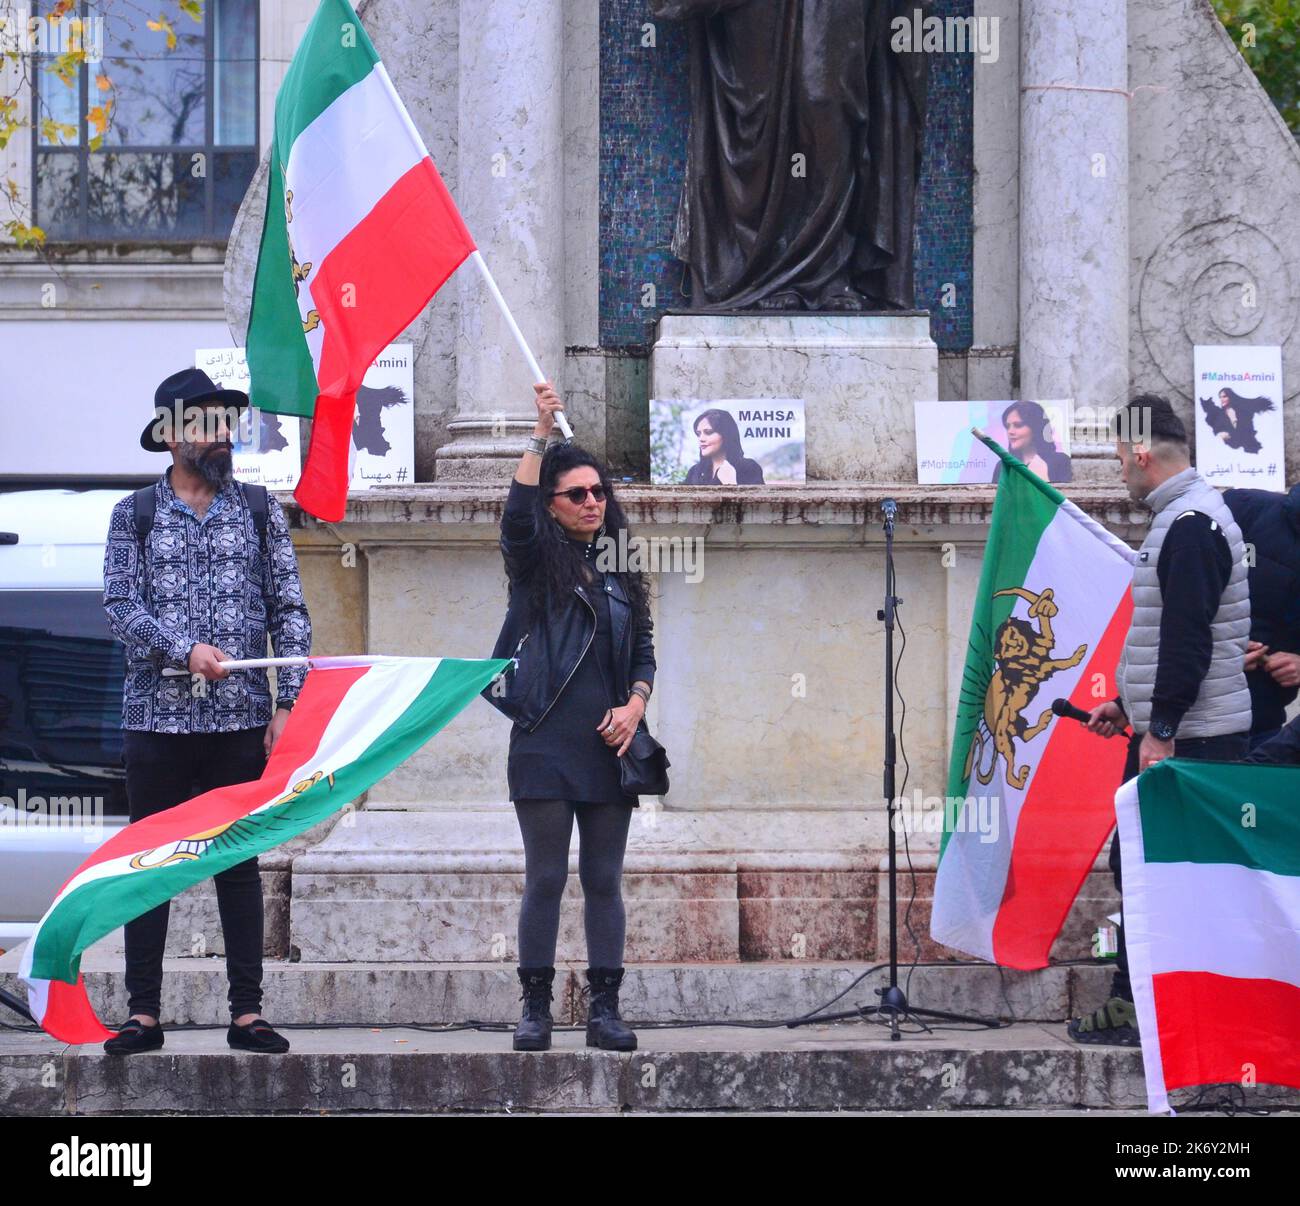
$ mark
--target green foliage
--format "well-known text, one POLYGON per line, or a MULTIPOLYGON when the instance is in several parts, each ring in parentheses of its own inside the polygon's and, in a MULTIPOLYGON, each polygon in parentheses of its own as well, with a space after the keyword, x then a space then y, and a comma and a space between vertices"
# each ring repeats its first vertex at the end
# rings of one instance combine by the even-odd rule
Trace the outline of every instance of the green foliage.
POLYGON ((687 407, 681 402, 674 401, 665 406, 661 404, 651 409, 650 423, 651 480, 655 482, 679 484, 684 481, 689 467, 680 465, 684 435, 682 417, 687 407))
POLYGON ((1250 66, 1295 136, 1300 137, 1300 0, 1211 0, 1214 9, 1245 60, 1250 66))

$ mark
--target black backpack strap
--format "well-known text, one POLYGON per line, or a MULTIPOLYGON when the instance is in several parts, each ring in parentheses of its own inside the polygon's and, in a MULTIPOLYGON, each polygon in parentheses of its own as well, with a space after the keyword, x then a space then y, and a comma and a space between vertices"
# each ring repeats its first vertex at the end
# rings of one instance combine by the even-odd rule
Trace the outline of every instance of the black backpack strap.
POLYGON ((150 598, 148 563, 148 538, 154 523, 156 508, 156 485, 151 484, 133 492, 134 520, 138 549, 138 582, 142 597, 148 607, 150 598))
POLYGON ((134 506, 135 528, 137 539, 142 548, 153 526, 156 507, 156 486, 152 484, 134 491, 134 506))
POLYGON ((266 533, 268 525, 268 492, 265 486, 240 482, 240 486, 253 518, 259 542, 264 554, 267 550, 266 543, 266 533))
POLYGON ((257 484, 240 482, 238 486, 252 515, 257 536, 259 550, 262 554, 263 576, 262 586, 264 597, 269 599, 271 595, 270 558, 267 536, 268 518, 268 492, 266 487, 257 484))

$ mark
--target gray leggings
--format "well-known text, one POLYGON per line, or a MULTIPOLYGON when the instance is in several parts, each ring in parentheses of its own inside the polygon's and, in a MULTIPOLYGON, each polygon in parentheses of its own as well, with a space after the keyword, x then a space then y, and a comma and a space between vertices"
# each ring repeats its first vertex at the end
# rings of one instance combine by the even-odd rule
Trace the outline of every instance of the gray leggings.
POLYGON ((625 935, 625 915, 621 892, 622 870, 632 806, 615 803, 574 803, 563 800, 533 800, 517 801, 515 807, 524 842, 526 866, 525 885, 518 927, 519 964, 528 968, 554 965, 561 901, 568 877, 568 857, 573 821, 576 812, 579 831, 579 875, 584 897, 584 923, 589 967, 621 968, 625 935))

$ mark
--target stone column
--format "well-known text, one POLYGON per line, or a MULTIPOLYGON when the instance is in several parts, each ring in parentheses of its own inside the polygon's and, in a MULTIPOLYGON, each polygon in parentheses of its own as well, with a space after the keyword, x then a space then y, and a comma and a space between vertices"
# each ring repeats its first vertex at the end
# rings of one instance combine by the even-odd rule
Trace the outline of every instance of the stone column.
POLYGON ((1077 408, 1117 406, 1127 400, 1129 351, 1127 0, 1029 0, 1021 6, 1020 243, 1020 397, 1027 399, 1073 398, 1077 408))
MULTIPOLYGON (((544 372, 559 384, 564 351, 563 0, 460 0, 458 121, 459 203, 469 229, 544 372)), ((476 267, 468 262, 458 272, 459 324, 456 342, 456 414, 447 425, 452 439, 435 453, 438 481, 508 480, 534 419, 531 374, 476 267)))
POLYGON ((967 398, 999 400, 1014 397, 1013 381, 1018 337, 1020 102, 1019 21, 1020 0, 975 0, 975 19, 987 21, 996 35, 997 58, 973 55, 974 180, 973 185, 973 343, 967 355, 967 398))

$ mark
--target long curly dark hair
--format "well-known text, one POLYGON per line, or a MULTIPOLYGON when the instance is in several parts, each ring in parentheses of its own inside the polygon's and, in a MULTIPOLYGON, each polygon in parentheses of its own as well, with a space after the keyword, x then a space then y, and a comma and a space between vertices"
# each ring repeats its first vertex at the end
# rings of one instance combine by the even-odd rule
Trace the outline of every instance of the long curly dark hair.
MULTIPOLYGON (((619 543, 619 534, 627 529, 626 517, 619 504, 607 468, 592 454, 574 443, 556 443, 547 450, 540 465, 539 486, 534 505, 539 554, 537 566, 525 583, 534 612, 554 611, 569 604, 575 587, 590 583, 590 571, 579 548, 549 511, 548 506, 558 480, 568 471, 584 465, 595 469, 605 493, 604 537, 619 543)), ((615 570, 623 583, 636 617, 641 622, 649 622, 649 586, 643 573, 615 570)))

